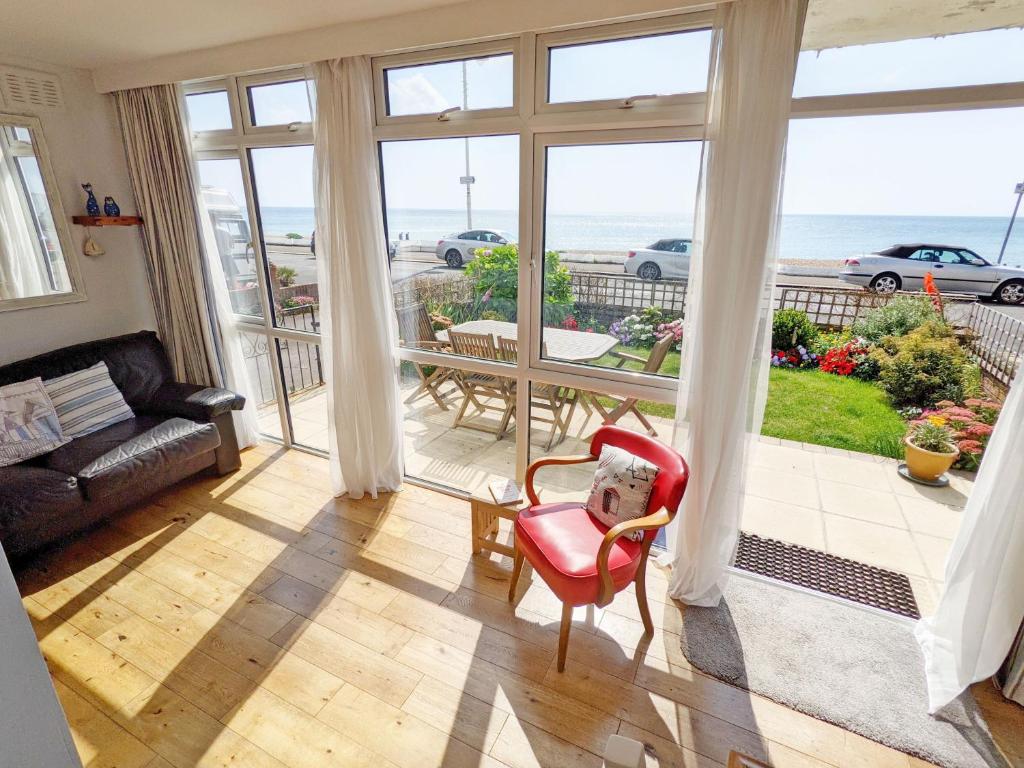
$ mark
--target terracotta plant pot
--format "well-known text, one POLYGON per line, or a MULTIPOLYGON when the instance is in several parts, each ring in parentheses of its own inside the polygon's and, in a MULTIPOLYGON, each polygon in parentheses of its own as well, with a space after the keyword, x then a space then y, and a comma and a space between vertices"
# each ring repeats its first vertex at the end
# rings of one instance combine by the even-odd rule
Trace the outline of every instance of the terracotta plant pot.
POLYGON ((907 470, 914 478, 929 482, 935 482, 948 470, 957 459, 959 452, 955 451, 948 453, 939 453, 925 450, 914 445, 909 437, 904 439, 907 470))

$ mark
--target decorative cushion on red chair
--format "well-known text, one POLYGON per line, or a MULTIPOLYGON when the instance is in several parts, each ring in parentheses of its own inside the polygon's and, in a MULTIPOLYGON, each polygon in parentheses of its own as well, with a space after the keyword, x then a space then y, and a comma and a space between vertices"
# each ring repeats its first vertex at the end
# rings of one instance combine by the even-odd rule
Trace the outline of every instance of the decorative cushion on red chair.
MULTIPOLYGON (((609 528, 590 515, 582 503, 570 502, 537 505, 520 511, 515 522, 516 545, 555 594, 563 601, 577 606, 593 603, 597 600, 599 589, 596 554, 609 528)), ((609 570, 617 592, 633 581, 643 550, 642 544, 621 536, 612 546, 608 560, 609 570)))

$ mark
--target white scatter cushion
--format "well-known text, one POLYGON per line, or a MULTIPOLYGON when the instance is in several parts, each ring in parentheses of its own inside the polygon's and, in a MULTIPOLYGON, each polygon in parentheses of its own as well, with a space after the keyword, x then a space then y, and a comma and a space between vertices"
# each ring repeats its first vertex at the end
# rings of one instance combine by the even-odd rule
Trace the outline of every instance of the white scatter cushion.
MULTIPOLYGON (((626 451, 606 444, 602 449, 590 494, 587 503, 587 509, 590 514, 609 528, 620 522, 646 516, 647 504, 658 469, 655 465, 626 451)), ((628 535, 638 541, 644 536, 641 530, 628 535)))
POLYGON ((8 466, 51 451, 70 441, 63 434, 55 408, 45 389, 42 379, 37 378, 0 387, 0 467, 8 466))
POLYGON ((115 385, 104 362, 99 362, 89 368, 45 381, 44 385, 56 410, 64 436, 72 439, 86 435, 121 421, 134 418, 134 414, 115 385))

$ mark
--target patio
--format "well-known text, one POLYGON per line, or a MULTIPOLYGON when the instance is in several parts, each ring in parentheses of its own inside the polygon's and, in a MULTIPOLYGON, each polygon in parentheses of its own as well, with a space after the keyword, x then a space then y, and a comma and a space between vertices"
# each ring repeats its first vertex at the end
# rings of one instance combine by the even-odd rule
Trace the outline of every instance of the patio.
MULTIPOLYGON (((746 532, 785 541, 905 574, 911 583, 922 616, 931 614, 941 589, 945 559, 958 528, 974 476, 955 472, 948 488, 932 488, 909 483, 896 474, 896 460, 813 445, 762 437, 753 450, 741 525, 746 532)), ((455 407, 443 412, 426 396, 407 406, 405 422, 406 468, 408 475, 463 491, 484 490, 491 479, 515 475, 515 441, 467 428, 452 429, 455 407)), ((291 414, 296 441, 315 449, 327 451, 326 395, 322 386, 291 394, 291 414)), ((593 469, 587 465, 547 470, 540 481, 545 499, 576 498, 589 487, 593 469)), ((577 407, 572 417, 567 438, 550 453, 567 454, 586 452, 587 439, 600 422, 577 407)), ((281 432, 275 405, 260 407, 260 425, 268 435, 281 432)), ((545 455, 546 426, 537 424, 531 431, 531 455, 545 455)), ((672 420, 652 415, 648 417, 661 437, 672 435, 672 420)), ((619 422, 628 428, 641 428, 631 414, 619 422)), ((412 379, 404 379, 403 398, 415 389, 412 379)))

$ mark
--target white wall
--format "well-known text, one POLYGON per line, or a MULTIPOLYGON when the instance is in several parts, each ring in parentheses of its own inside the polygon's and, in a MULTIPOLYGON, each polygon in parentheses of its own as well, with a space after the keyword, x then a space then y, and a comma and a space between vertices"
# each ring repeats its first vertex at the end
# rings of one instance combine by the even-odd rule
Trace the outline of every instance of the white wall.
MULTIPOLYGON (((83 278, 86 302, 0 312, 0 364, 70 344, 155 327, 139 227, 112 227, 92 230, 93 237, 107 250, 105 255, 93 258, 80 254, 85 229, 70 223, 70 216, 85 213, 81 182, 92 182, 100 203, 107 194, 113 196, 125 214, 136 212, 124 158, 124 152, 112 97, 95 92, 89 72, 57 68, 28 61, 0 58, 0 63, 55 73, 61 77, 67 109, 60 111, 38 111, 60 195, 83 278)), ((25 112, 21 110, 8 110, 0 98, 0 111, 25 112)))

